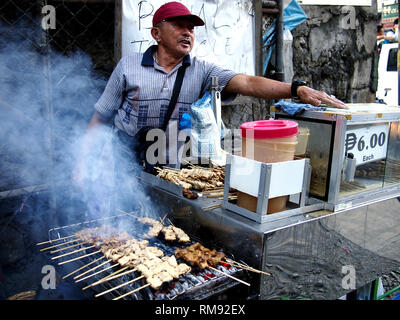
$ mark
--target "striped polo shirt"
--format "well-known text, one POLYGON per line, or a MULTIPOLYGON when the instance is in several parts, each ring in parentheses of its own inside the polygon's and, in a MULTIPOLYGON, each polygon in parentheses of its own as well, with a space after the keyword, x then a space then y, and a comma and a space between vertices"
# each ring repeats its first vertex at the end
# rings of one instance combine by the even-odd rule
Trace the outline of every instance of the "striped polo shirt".
POLYGON ((152 46, 142 54, 138 53, 124 57, 119 62, 110 77, 103 93, 95 105, 95 109, 105 121, 114 117, 114 124, 116 128, 123 131, 132 137, 142 126, 148 126, 156 128, 160 128, 166 115, 178 69, 184 63, 188 64, 185 74, 181 90, 176 106, 170 120, 179 120, 185 112, 190 113, 192 103, 199 99, 211 87, 211 78, 216 75, 219 79, 219 84, 222 90, 236 73, 230 70, 224 69, 212 63, 196 58, 191 59, 189 55, 185 56, 182 62, 177 65, 173 70, 168 73, 153 59, 153 53, 157 46, 152 46))

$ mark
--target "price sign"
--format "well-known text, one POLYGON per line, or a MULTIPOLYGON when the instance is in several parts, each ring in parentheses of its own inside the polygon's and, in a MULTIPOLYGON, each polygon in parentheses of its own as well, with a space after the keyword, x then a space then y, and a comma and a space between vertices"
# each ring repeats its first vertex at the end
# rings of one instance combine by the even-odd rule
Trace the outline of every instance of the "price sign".
POLYGON ((389 124, 385 124, 381 125, 376 125, 366 126, 359 128, 352 128, 346 131, 345 146, 345 154, 353 154, 355 160, 356 158, 357 165, 378 160, 386 157, 389 127, 389 124))

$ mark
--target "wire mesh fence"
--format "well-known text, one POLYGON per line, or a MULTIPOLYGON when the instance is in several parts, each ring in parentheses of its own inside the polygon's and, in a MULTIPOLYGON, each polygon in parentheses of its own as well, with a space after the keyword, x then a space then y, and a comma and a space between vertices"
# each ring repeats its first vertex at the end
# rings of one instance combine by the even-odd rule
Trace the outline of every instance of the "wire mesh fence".
POLYGON ((65 54, 78 50, 82 50, 92 56, 95 62, 95 68, 99 69, 103 68, 109 71, 112 66, 107 65, 113 60, 114 0, 71 0, 67 1, 59 0, 5 0, 0 5, 0 21, 5 25, 13 28, 13 32, 15 32, 31 43, 35 48, 39 49, 48 44, 52 49, 65 54), (22 25, 28 26, 31 32, 28 34, 21 34, 19 28, 22 25))

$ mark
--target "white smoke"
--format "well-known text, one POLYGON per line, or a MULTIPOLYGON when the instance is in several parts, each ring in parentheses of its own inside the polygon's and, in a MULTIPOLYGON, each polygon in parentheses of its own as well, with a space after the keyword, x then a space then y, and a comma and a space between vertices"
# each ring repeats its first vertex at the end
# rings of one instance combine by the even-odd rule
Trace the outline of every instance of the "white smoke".
MULTIPOLYGON (((69 52, 67 56, 51 49, 43 43, 43 34, 41 29, 31 25, 19 23, 11 27, 0 24, 0 138, 0 153, 2 161, 2 172, 0 179, 2 189, 23 187, 42 184, 55 185, 58 213, 66 215, 64 222, 69 223, 75 219, 79 221, 99 216, 120 214, 114 210, 120 206, 113 201, 113 187, 117 184, 128 186, 123 190, 129 197, 133 207, 137 204, 146 211, 150 211, 151 201, 141 190, 135 175, 126 176, 124 184, 113 179, 114 168, 111 129, 109 125, 101 129, 101 141, 93 145, 86 159, 87 169, 85 183, 79 188, 74 187, 72 175, 77 159, 82 153, 82 140, 94 110, 93 106, 99 98, 107 82, 107 78, 95 72, 91 58, 83 51, 69 52)), ((121 209, 129 212, 130 208, 121 207, 121 209)))

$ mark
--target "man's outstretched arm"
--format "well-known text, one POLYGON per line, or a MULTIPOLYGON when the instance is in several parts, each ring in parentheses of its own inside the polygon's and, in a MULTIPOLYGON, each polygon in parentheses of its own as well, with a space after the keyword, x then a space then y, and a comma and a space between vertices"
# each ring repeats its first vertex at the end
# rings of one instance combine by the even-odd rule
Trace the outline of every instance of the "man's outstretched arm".
MULTIPOLYGON (((291 90, 291 84, 278 81, 258 76, 253 76, 242 74, 238 74, 230 80, 224 89, 228 93, 238 93, 247 96, 266 99, 287 99, 292 97, 291 90)), ((322 104, 342 109, 346 109, 347 107, 343 102, 332 96, 331 96, 324 92, 313 89, 307 86, 300 86, 297 90, 297 95, 303 103, 311 104, 315 106, 322 104)))

